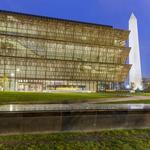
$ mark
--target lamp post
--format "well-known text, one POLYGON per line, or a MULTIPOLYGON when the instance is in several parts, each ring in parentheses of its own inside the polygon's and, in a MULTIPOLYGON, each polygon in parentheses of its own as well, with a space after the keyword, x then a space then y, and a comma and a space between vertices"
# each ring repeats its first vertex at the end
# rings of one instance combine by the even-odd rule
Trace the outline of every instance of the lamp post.
MULTIPOLYGON (((18 90, 18 87, 16 86, 18 86, 16 78, 15 79, 15 89, 18 90)), ((20 68, 16 68, 16 77, 17 75, 20 71, 20 68)))
POLYGON ((11 83, 10 86, 10 90, 12 90, 13 92, 14 88, 14 80, 13 79, 15 75, 12 71, 10 75, 11 79, 10 77, 11 82, 9 83, 11 83))

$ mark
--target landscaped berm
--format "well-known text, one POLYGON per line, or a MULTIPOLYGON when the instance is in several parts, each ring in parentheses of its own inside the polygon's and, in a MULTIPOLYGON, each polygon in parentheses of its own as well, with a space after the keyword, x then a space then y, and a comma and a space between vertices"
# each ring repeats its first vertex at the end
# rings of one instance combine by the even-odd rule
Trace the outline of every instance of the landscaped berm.
POLYGON ((147 103, 145 104, 150 103, 150 93, 142 93, 132 94, 125 92, 110 92, 92 93, 46 93, 28 92, 0 92, 0 104, 21 103, 44 103, 50 103, 48 104, 55 103, 74 103, 85 102, 104 103, 119 103, 117 104, 124 103, 147 103))
POLYGON ((89 133, 64 133, 46 134, 26 135, 20 135, 4 136, 0 136, 0 150, 149 150, 150 148, 150 129, 143 129, 139 130, 114 130, 97 132, 89 133))
POLYGON ((94 100, 99 99, 119 97, 120 96, 116 94, 118 93, 41 93, 23 92, 0 92, 0 103, 64 103, 81 102, 91 101, 94 100))

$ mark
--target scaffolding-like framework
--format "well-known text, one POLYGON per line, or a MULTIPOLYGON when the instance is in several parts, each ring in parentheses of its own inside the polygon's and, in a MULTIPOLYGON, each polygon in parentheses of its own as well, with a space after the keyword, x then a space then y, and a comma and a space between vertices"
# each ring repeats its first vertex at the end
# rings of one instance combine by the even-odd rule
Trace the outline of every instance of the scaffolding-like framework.
POLYGON ((16 81, 33 82, 42 82, 45 88, 47 81, 64 81, 77 82, 94 82, 98 83, 99 81, 112 82, 124 82, 128 74, 130 67, 126 62, 129 54, 130 48, 126 47, 126 40, 128 39, 129 31, 115 29, 110 26, 99 25, 95 24, 72 21, 60 19, 17 13, 4 11, 0 11, 0 77, 4 80, 13 80, 14 87, 16 90, 16 81))

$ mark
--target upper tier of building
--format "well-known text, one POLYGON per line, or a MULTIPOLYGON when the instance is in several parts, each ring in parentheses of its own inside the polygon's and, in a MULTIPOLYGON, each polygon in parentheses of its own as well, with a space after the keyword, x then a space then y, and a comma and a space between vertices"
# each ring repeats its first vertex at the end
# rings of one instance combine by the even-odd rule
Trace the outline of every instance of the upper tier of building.
POLYGON ((68 20, 62 19, 39 16, 21 13, 12 12, 8 11, 2 11, 1 9, 0 14, 0 31, 6 32, 12 34, 19 34, 17 35, 32 37, 50 39, 57 40, 74 42, 90 44, 104 45, 117 46, 122 46, 122 47, 126 46, 126 39, 127 41, 129 35, 129 31, 126 30, 116 29, 111 26, 84 22, 68 20))

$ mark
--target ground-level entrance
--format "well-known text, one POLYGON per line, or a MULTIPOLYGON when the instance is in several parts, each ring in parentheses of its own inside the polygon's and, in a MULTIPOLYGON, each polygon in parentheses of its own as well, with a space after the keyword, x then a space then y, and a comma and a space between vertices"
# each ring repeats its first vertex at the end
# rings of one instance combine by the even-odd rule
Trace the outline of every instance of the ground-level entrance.
POLYGON ((61 92, 65 91, 70 92, 93 92, 106 91, 110 91, 119 90, 124 88, 122 83, 118 83, 99 81, 61 81, 47 80, 43 80, 19 79, 8 79, 4 81, 0 85, 0 90, 3 91, 21 91, 46 92, 61 92))

